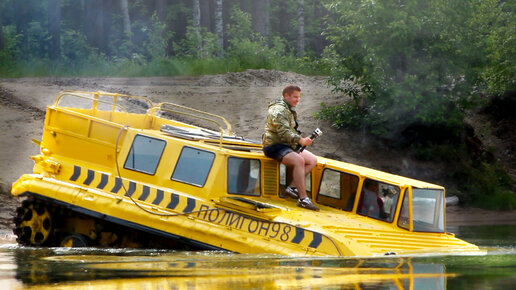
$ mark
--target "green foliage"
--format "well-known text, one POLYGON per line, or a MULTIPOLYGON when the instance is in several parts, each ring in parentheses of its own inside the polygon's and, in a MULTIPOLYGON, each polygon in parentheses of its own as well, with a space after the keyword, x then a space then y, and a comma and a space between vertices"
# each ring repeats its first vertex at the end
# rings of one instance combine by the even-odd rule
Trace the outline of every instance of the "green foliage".
POLYGON ((0 50, 0 75, 8 75, 12 70, 13 65, 18 57, 19 58, 20 51, 17 48, 21 41, 22 35, 16 33, 16 28, 13 24, 8 26, 0 27, 0 29, 3 29, 3 46, 4 46, 3 50, 0 50))
POLYGON ((486 82, 490 93, 501 95, 507 91, 516 91, 516 3, 508 2, 503 2, 500 9, 496 10, 496 17, 490 28, 492 32, 486 40, 487 50, 487 55, 489 63, 487 69, 482 72, 482 77, 486 82))
POLYGON ((153 13, 152 20, 152 24, 149 30, 148 35, 148 41, 144 45, 145 50, 150 57, 150 59, 160 59, 166 57, 166 52, 167 44, 168 40, 172 38, 173 35, 173 31, 166 31, 166 24, 159 22, 158 17, 153 13))
POLYGON ((73 30, 67 30, 62 33, 61 38, 61 51, 63 60, 67 63, 79 62, 87 59, 91 55, 96 55, 96 50, 88 44, 85 36, 81 33, 77 31, 73 30))
POLYGON ((174 45, 175 49, 178 53, 178 55, 185 57, 189 57, 199 59, 207 59, 211 58, 216 57, 218 52, 220 51, 220 47, 217 42, 217 35, 208 31, 203 27, 197 31, 194 26, 188 26, 185 38, 181 40, 179 44, 174 45))
POLYGON ((511 189, 512 183, 511 179, 500 165, 496 163, 479 162, 469 163, 465 177, 464 183, 465 187, 464 191, 467 192, 466 200, 470 204, 487 209, 498 210, 511 210, 516 209, 516 196, 511 189))
MULTIPOLYGON (((329 25, 326 34, 331 43, 325 54, 328 63, 332 64, 330 83, 336 91, 344 92, 352 97, 352 103, 346 106, 360 107, 351 110, 363 114, 361 127, 369 128, 374 134, 383 135, 401 131, 412 123, 441 124, 453 128, 460 128, 463 110, 474 105, 482 84, 478 72, 485 64, 484 41, 490 30, 485 25, 491 18, 492 10, 497 7, 495 0, 483 1, 477 0, 446 2, 434 0, 417 0, 401 2, 393 0, 381 1, 355 1, 327 1, 329 10, 335 14, 335 21, 329 25), (482 23, 473 23, 471 18, 478 14, 487 15, 482 23), (359 90, 354 86, 342 85, 350 81, 357 83, 359 90)), ((355 122, 349 121, 338 121, 343 124, 351 124, 355 122)), ((351 114, 339 114, 344 118, 351 114)), ((351 111, 344 106, 344 111, 351 111)))
POLYGON ((271 69, 281 67, 283 60, 289 60, 289 55, 286 54, 286 44, 285 40, 277 36, 272 37, 270 44, 267 39, 260 35, 253 32, 251 26, 251 19, 249 14, 242 11, 234 6, 231 12, 231 21, 227 26, 227 30, 228 48, 226 53, 226 57, 239 63, 241 68, 264 68, 271 69))

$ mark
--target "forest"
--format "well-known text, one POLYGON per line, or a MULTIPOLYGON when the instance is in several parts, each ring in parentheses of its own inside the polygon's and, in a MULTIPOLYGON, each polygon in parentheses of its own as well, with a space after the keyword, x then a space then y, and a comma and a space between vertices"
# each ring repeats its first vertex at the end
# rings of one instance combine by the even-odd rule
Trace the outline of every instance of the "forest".
POLYGON ((0 5, 0 77, 49 76, 167 76, 212 74, 242 71, 248 69, 267 69, 328 76, 328 83, 336 93, 346 96, 338 106, 322 106, 316 117, 330 122, 334 127, 350 130, 360 130, 419 156, 423 160, 442 159, 454 164, 453 177, 464 181, 462 191, 470 194, 465 200, 470 203, 486 205, 486 198, 506 208, 516 208, 513 179, 486 148, 478 149, 471 145, 476 138, 464 123, 467 114, 479 110, 489 110, 497 102, 507 109, 516 106, 516 0, 510 0, 259 0, 1 0, 0 5))

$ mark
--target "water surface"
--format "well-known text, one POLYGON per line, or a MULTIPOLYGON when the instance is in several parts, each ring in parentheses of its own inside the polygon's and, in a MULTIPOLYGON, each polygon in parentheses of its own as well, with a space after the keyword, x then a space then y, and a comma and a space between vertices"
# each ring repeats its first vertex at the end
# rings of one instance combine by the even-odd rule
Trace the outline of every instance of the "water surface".
POLYGON ((149 249, 145 250, 123 249, 66 248, 29 248, 17 246, 9 233, 0 233, 0 286, 7 289, 45 288, 72 289, 82 288, 97 289, 239 289, 245 288, 264 289, 343 289, 499 289, 516 287, 516 225, 497 225, 493 226, 472 226, 450 227, 449 231, 456 233, 458 237, 479 245, 486 253, 482 255, 436 255, 408 257, 356 258, 337 258, 289 257, 265 254, 255 255, 208 251, 194 252, 149 249))

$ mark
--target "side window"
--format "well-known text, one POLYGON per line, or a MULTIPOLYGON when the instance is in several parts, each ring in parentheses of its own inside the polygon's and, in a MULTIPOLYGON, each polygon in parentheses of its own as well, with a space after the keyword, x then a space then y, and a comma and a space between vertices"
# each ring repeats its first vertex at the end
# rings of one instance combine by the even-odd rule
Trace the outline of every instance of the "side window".
POLYGON ((412 188, 413 221, 413 231, 432 232, 444 232, 445 229, 444 224, 444 191, 439 189, 428 189, 412 188))
POLYGON ((211 152, 185 146, 182 150, 173 173, 171 179, 177 181, 193 185, 200 187, 204 186, 214 160, 215 154, 211 152))
POLYGON ((358 176, 330 169, 325 169, 323 173, 319 190, 317 197, 317 203, 323 204, 348 211, 352 210, 358 186, 359 180, 358 176))
MULTIPOLYGON (((283 193, 286 187, 291 183, 292 179, 292 168, 290 168, 285 165, 280 163, 279 166, 279 181, 280 193, 280 197, 285 197, 283 193)), ((305 189, 308 195, 310 196, 312 191, 311 186, 311 171, 305 178, 305 189)))
POLYGON ((235 194, 250 195, 259 196, 261 192, 260 181, 260 164, 259 160, 239 158, 235 157, 229 157, 228 160, 227 189, 229 194, 235 194))
POLYGON ((136 135, 124 165, 124 168, 137 171, 148 174, 154 175, 162 155, 164 149, 166 144, 166 141, 141 135, 136 135))
POLYGON ((383 183, 370 179, 365 179, 362 190, 357 211, 357 213, 377 219, 383 220, 391 223, 393 220, 399 196, 400 190, 398 186, 383 183))

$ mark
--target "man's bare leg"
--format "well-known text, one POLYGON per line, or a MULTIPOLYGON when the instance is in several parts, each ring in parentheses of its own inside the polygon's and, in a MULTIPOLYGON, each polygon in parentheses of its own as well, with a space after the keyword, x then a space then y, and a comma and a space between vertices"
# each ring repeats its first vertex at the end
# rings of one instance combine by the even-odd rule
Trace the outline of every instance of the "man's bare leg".
POLYGON ((317 162, 317 157, 313 154, 307 150, 306 149, 304 150, 298 154, 302 156, 305 161, 305 176, 309 174, 314 167, 316 166, 317 162))
POLYGON ((282 163, 292 168, 292 186, 295 186, 298 190, 300 199, 307 197, 305 186, 305 169, 306 171, 305 159, 299 154, 295 152, 291 152, 284 156, 281 162, 282 163))

